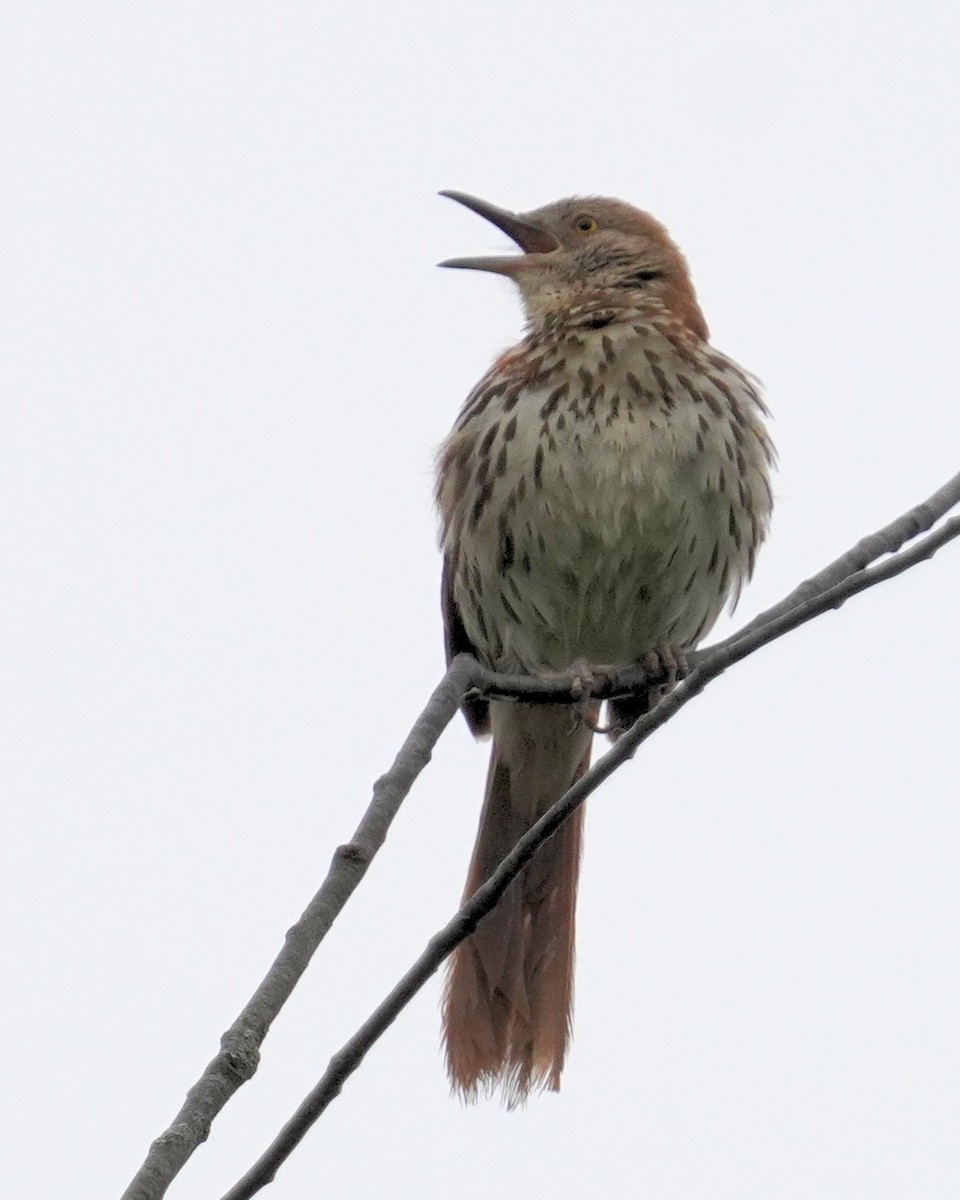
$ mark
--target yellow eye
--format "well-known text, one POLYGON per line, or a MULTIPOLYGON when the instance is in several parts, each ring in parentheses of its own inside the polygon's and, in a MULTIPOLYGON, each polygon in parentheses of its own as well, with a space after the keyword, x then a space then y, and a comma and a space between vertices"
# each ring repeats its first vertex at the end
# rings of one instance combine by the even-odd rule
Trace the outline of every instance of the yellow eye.
POLYGON ((597 221, 592 216, 585 214, 581 214, 575 218, 573 223, 575 228, 582 233, 589 233, 595 231, 598 227, 597 221))

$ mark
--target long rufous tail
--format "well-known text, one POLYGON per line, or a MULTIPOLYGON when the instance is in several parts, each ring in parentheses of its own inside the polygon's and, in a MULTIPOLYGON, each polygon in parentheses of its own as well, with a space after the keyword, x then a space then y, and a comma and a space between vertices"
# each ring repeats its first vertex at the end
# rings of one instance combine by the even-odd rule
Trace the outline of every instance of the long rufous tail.
MULTIPOLYGON (((576 904, 583 821, 582 807, 539 850, 470 938, 460 945, 451 960, 443 1004, 447 1065, 453 1088, 467 1101, 499 1086, 509 1108, 523 1102, 532 1088, 558 1090, 571 1028, 576 904)), ((494 713, 494 740, 480 824, 464 894, 466 900, 483 884, 526 831, 590 765, 590 728, 577 723, 569 708, 510 706, 499 722, 494 713)))

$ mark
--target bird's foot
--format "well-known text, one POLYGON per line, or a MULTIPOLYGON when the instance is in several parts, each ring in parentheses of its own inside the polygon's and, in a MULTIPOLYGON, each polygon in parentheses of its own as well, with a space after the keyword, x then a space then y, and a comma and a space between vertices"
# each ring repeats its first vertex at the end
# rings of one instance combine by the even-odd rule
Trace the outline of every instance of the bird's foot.
POLYGON ((643 669, 658 678, 653 686, 659 689, 662 694, 671 689, 690 672, 685 650, 679 647, 666 646, 657 650, 651 651, 644 655, 640 662, 643 669))
POLYGON ((596 733, 606 732, 599 724, 600 703, 593 698, 596 691, 608 683, 614 668, 592 664, 581 658, 576 660, 564 673, 571 679, 571 691, 574 698, 573 725, 584 725, 596 733))
POLYGON ((645 694, 617 697, 608 703, 609 727, 605 730, 614 742, 641 717, 651 710, 689 671, 685 649, 668 646, 646 653, 637 663, 651 679, 645 686, 645 694))

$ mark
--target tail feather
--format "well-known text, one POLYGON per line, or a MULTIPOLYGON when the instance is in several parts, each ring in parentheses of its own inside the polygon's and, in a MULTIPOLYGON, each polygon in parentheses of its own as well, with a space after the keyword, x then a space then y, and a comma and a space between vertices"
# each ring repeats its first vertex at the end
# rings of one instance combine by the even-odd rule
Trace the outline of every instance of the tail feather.
MULTIPOLYGON (((509 887, 498 904, 454 954, 447 979, 443 1009, 448 1071, 454 1088, 468 1101, 499 1086, 509 1107, 522 1103, 532 1089, 558 1090, 571 1028, 576 904, 583 821, 581 808, 542 847, 509 887)), ((532 824, 589 766, 590 732, 582 727, 570 734, 570 715, 567 709, 563 753, 554 752, 547 770, 529 759, 511 767, 494 744, 480 825, 464 895, 468 899, 486 880, 532 824), (529 804, 533 771, 537 781, 535 805, 529 804), (574 766, 562 766, 575 753, 574 766)))

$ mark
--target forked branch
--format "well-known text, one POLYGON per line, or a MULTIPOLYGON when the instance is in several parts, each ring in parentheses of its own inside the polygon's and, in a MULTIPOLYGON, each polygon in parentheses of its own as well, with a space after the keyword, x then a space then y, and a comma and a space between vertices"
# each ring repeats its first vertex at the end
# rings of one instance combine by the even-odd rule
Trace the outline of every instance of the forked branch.
MULTIPOLYGON (((960 517, 955 517, 901 553, 900 548, 926 530, 960 502, 960 472, 930 498, 871 535, 724 642, 689 656, 693 671, 654 710, 639 721, 532 827, 485 885, 428 944, 423 954, 364 1024, 330 1061, 327 1071, 260 1160, 224 1198, 238 1200, 252 1196, 270 1180, 378 1038, 456 946, 468 936, 539 847, 608 776, 634 754, 638 746, 731 665, 852 596, 925 560, 960 533, 960 517)), ((207 1137, 213 1119, 258 1066, 260 1044, 324 936, 364 875, 410 787, 431 756, 434 746, 467 692, 553 703, 578 699, 569 677, 538 679, 499 676, 465 655, 453 661, 388 771, 375 785, 373 798, 351 841, 337 850, 324 883, 286 939, 266 978, 223 1038, 220 1051, 191 1090, 174 1123, 152 1145, 147 1159, 123 1195, 123 1200, 159 1200, 195 1148, 207 1137)), ((593 694, 597 699, 634 692, 641 695, 654 679, 640 669, 630 669, 606 680, 593 694)))

